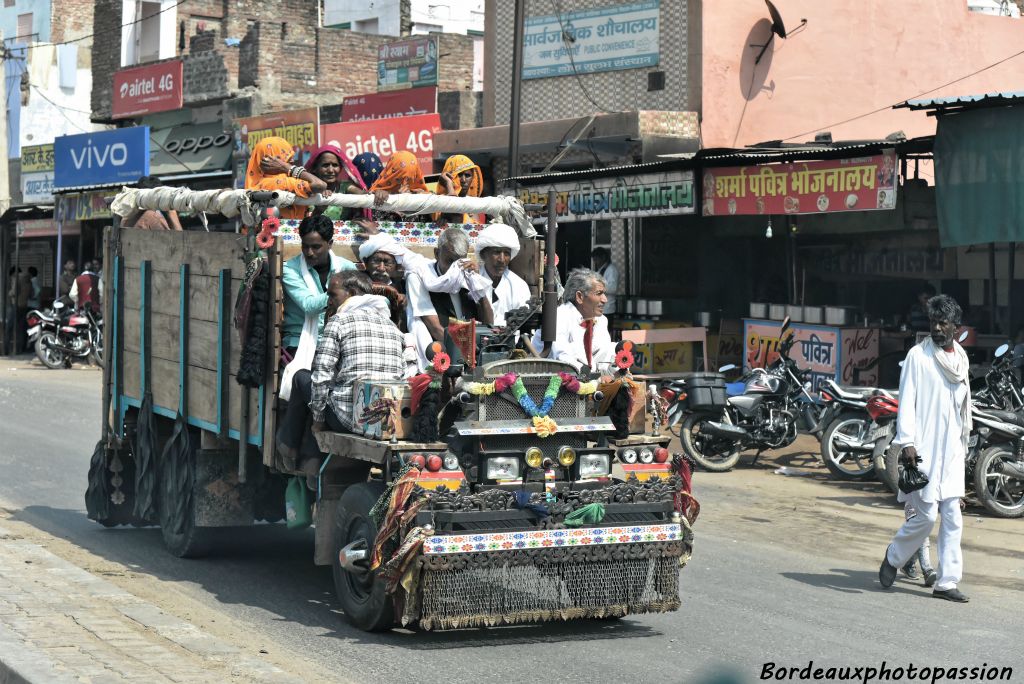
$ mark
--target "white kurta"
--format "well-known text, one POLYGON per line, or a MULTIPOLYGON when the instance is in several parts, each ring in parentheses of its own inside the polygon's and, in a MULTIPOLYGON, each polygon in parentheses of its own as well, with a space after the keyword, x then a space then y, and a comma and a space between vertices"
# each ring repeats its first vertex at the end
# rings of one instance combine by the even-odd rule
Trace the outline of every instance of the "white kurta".
MULTIPOLYGON (((429 364, 425 355, 426 348, 434 341, 426 325, 422 320, 422 316, 437 316, 436 312, 428 290, 418 272, 406 273, 406 287, 407 305, 406 309, 407 327, 415 339, 419 371, 423 373, 429 364)), ((461 298, 454 295, 447 295, 451 298, 457 319, 464 319, 461 298)), ((435 265, 436 261, 427 260, 422 263, 421 267, 436 273, 435 265)))
MULTIPOLYGON (((567 362, 579 369, 587 363, 584 341, 585 330, 581 324, 583 320, 575 304, 570 302, 561 304, 558 308, 556 338, 552 345, 551 358, 567 362)), ((595 319, 591 346, 592 356, 592 370, 596 370, 613 362, 615 355, 615 347, 609 335, 607 318, 602 315, 595 319)), ((540 328, 535 333, 533 340, 534 348, 539 352, 543 346, 540 328)))
MULTIPOLYGON (((932 353, 919 343, 907 355, 901 375, 897 432, 894 442, 902 447, 913 445, 922 461, 918 468, 929 477, 929 484, 920 491, 922 501, 933 502, 963 497, 965 492, 965 451, 962 439, 963 420, 959 408, 968 397, 969 389, 962 383, 951 383, 946 379, 932 353)), ((901 491, 898 499, 901 503, 907 498, 901 491)), ((948 353, 939 349, 936 353, 948 353)))
MULTIPOLYGON (((525 305, 531 296, 530 288, 523 279, 511 271, 506 269, 498 285, 494 287, 491 301, 494 315, 494 325, 501 328, 505 323, 506 312, 516 309, 525 305)), ((486 277, 491 278, 484 265, 483 272, 486 277)))
POLYGON ((607 303, 604 308, 605 314, 612 314, 616 313, 617 295, 619 292, 619 274, 618 269, 610 262, 598 273, 604 278, 607 299, 607 303))

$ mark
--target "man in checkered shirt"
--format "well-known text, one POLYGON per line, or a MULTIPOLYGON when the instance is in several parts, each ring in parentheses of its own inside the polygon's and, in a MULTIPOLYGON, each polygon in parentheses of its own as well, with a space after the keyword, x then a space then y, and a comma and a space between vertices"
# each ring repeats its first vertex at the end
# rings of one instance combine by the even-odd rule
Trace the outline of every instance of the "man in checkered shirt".
POLYGON ((390 319, 390 306, 384 297, 372 294, 372 281, 362 271, 348 270, 334 274, 328 284, 327 322, 319 340, 311 371, 299 371, 294 375, 292 393, 278 440, 289 448, 300 449, 300 456, 305 457, 302 467, 311 486, 315 483, 322 459, 311 434, 322 430, 351 431, 355 423, 352 404, 353 389, 356 379, 377 382, 402 382, 405 375, 404 336, 390 319), (311 431, 305 429, 310 413, 312 420, 311 431))

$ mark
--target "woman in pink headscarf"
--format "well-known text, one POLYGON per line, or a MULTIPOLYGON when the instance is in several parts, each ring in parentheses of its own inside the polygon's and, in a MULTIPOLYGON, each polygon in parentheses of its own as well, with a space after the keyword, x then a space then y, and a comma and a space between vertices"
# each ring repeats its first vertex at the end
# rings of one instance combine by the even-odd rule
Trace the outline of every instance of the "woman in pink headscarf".
MULTIPOLYGON (((361 175, 338 147, 334 145, 326 144, 314 151, 305 167, 311 173, 325 182, 331 193, 365 194, 367 189, 361 175)), ((370 216, 368 211, 331 206, 314 208, 314 214, 322 213, 332 220, 353 220, 370 216)))

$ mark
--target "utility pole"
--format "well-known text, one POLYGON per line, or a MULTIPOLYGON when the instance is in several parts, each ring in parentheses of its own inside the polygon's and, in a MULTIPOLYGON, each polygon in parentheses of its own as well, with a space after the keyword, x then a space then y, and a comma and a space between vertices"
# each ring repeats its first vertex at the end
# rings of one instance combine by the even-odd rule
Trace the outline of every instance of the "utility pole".
POLYGON ((513 58, 513 69, 511 85, 511 94, 509 124, 508 174, 511 178, 520 174, 519 161, 519 135, 523 49, 525 22, 526 0, 515 0, 514 29, 513 58))
POLYGON ((0 30, 0 49, 2 49, 4 70, 3 78, 0 84, 0 100, 3 104, 0 108, 0 144, 0 215, 10 209, 11 199, 9 180, 8 137, 8 122, 7 113, 8 97, 6 85, 8 65, 7 61, 13 59, 3 42, 4 36, 0 30))

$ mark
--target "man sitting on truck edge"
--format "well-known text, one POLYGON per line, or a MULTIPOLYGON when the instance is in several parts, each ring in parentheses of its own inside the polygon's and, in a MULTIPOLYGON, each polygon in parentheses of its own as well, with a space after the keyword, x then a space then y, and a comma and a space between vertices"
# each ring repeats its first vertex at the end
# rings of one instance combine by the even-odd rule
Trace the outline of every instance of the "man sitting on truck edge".
POLYGON ((426 370, 428 363, 425 353, 431 342, 444 340, 444 334, 450 320, 477 320, 487 325, 493 325, 493 310, 490 303, 491 283, 478 272, 477 266, 468 260, 468 238, 461 228, 451 226, 439 235, 435 252, 436 260, 426 262, 426 267, 406 275, 407 300, 407 319, 410 332, 415 338, 419 369, 426 370))
POLYGON ((506 313, 524 306, 531 297, 530 288, 522 278, 510 270, 509 263, 518 255, 520 248, 518 233, 511 226, 496 223, 488 225, 477 237, 476 247, 481 263, 481 273, 490 279, 493 287, 491 299, 495 326, 504 326, 506 313))
MULTIPOLYGON (((586 268, 576 268, 569 272, 565 285, 561 303, 557 311, 556 338, 550 349, 550 358, 567 362, 580 369, 584 366, 596 369, 611 363, 615 355, 615 347, 609 335, 607 318, 602 313, 607 299, 604 280, 598 273, 586 268)), ((533 339, 534 349, 542 348, 541 332, 538 328, 533 339)))
MULTIPOLYGON (((403 358, 404 336, 390 320, 388 302, 384 297, 372 294, 372 283, 367 275, 358 271, 347 270, 332 275, 328 284, 328 320, 318 343, 311 371, 303 370, 296 372, 292 381, 291 398, 278 435, 279 442, 288 449, 298 449, 302 469, 307 475, 307 484, 314 488, 323 457, 316 445, 313 433, 325 430, 350 432, 356 422, 352 406, 352 393, 356 380, 386 383, 404 381, 405 363, 403 358), (313 424, 307 431, 307 424, 311 418, 313 424)), ((349 473, 356 480, 365 479, 367 470, 349 473)))

